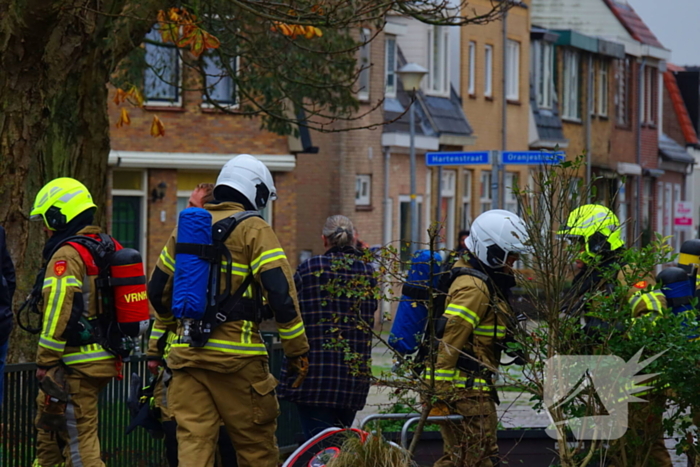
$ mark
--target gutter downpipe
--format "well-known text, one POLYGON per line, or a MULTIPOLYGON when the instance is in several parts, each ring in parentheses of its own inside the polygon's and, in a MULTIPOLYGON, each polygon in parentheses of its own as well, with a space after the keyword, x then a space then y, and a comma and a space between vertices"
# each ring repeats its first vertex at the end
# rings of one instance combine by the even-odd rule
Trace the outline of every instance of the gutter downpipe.
MULTIPOLYGON (((390 160, 391 154, 390 147, 387 146, 383 148, 384 150, 384 187, 383 212, 384 216, 383 221, 383 247, 387 247, 392 241, 391 224, 392 214, 390 192, 390 160)), ((388 315, 390 311, 390 302, 387 300, 382 300, 381 313, 379 319, 382 324, 385 320, 384 317, 388 315)), ((389 285, 388 280, 385 280, 383 294, 386 297, 389 291, 389 285)))
MULTIPOLYGON (((501 150, 506 152, 507 148, 507 83, 508 76, 507 69, 507 64, 508 56, 507 52, 508 40, 508 10, 506 9, 503 16, 503 25, 502 29, 503 37, 503 85, 502 108, 502 144, 501 150)), ((499 159, 498 164, 499 177, 498 182, 499 184, 498 209, 505 209, 505 194, 506 172, 505 167, 499 159)), ((519 86, 519 75, 517 78, 519 86)))
POLYGON ((586 128, 585 142, 586 148, 586 182, 587 186, 590 186, 592 178, 591 169, 592 125, 591 111, 594 97, 593 94, 594 85, 593 58, 592 53, 588 53, 588 70, 587 89, 586 128))
MULTIPOLYGON (((636 161, 639 167, 642 168, 641 159, 641 151, 642 139, 641 135, 643 118, 642 111, 644 92, 642 88, 644 78, 644 74, 646 66, 646 57, 643 57, 640 66, 638 74, 637 87, 637 147, 636 161)), ((643 189, 643 168, 642 175, 638 176, 637 191, 636 195, 637 199, 636 206, 636 219, 634 232, 635 236, 635 244, 640 247, 641 241, 641 223, 642 207, 641 205, 643 189)))

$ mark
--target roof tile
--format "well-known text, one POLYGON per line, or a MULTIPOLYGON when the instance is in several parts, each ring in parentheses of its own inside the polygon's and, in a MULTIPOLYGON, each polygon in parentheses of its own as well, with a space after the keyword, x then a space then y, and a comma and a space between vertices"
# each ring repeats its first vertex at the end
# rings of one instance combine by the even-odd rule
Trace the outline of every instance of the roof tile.
POLYGON ((663 48, 663 46, 653 33, 638 15, 631 6, 626 3, 622 3, 616 0, 604 0, 604 1, 633 38, 642 43, 656 47, 663 48))
POLYGON ((671 71, 666 71, 664 74, 664 83, 668 91, 684 137, 687 145, 696 145, 699 143, 697 134, 692 123, 686 106, 683 99, 675 77, 671 71))

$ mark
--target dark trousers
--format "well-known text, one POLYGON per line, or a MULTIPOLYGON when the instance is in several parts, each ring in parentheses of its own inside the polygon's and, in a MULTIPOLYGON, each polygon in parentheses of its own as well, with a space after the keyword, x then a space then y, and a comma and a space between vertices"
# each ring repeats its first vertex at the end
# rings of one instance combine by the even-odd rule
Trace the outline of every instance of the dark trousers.
MULTIPOLYGON (((169 467, 178 467, 178 445, 176 433, 177 429, 177 424, 173 421, 166 421, 162 423, 165 436, 164 442, 165 442, 166 457, 169 467)), ((222 426, 219 433, 218 448, 221 459, 221 467, 238 467, 236 453, 226 429, 222 426)))
POLYGON ((332 427, 351 427, 355 418, 357 412, 356 410, 336 408, 319 407, 300 404, 296 404, 299 414, 303 434, 306 441, 327 428, 332 427))
POLYGON ((6 361, 6 357, 8 348, 9 338, 8 341, 1 345, 0 346, 0 413, 2 412, 2 408, 4 397, 4 369, 6 361))

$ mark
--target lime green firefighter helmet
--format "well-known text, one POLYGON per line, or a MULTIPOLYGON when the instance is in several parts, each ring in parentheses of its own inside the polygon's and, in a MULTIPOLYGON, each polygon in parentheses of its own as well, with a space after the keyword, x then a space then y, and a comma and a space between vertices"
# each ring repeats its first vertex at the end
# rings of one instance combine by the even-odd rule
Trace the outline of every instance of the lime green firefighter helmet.
POLYGON ((89 190, 81 183, 73 178, 63 177, 52 180, 46 184, 37 194, 30 216, 30 220, 43 220, 47 228, 51 230, 63 230, 68 223, 81 213, 91 208, 96 208, 89 190))
POLYGON ((573 210, 569 215, 565 226, 561 227, 558 234, 566 237, 571 240, 582 242, 585 246, 585 253, 581 258, 584 262, 589 261, 599 255, 624 247, 619 220, 611 210, 602 205, 588 204, 573 210))

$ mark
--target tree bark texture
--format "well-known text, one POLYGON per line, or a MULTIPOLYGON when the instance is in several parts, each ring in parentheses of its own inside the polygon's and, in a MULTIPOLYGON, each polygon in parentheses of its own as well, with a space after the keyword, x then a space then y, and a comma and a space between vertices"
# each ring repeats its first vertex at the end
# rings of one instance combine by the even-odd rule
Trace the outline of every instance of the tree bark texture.
MULTIPOLYGON (((15 298, 15 310, 21 304, 33 284, 35 274, 42 263, 41 252, 46 238, 39 223, 29 223, 28 218, 36 193, 45 183, 56 177, 69 176, 78 179, 88 187, 98 207, 97 222, 104 225, 106 190, 107 163, 110 146, 107 107, 107 85, 110 75, 124 56, 140 44, 143 37, 155 21, 157 11, 165 6, 165 0, 114 1, 44 0, 0 0, 0 200, 0 222, 8 232, 8 247, 17 268, 18 288, 15 298)), ((30 361, 34 358, 35 342, 15 328, 10 347, 10 361, 30 361)))

